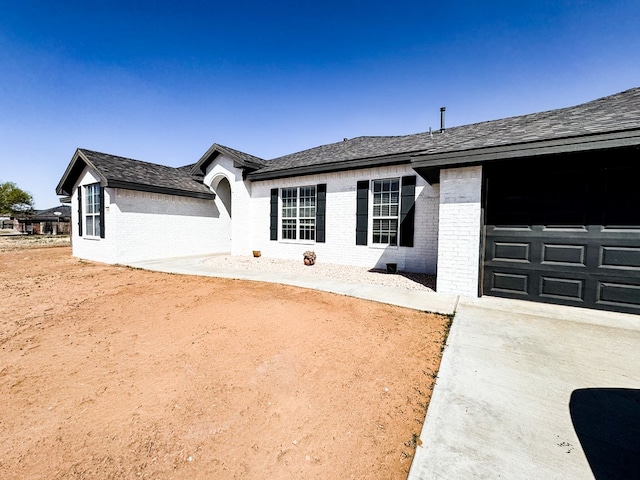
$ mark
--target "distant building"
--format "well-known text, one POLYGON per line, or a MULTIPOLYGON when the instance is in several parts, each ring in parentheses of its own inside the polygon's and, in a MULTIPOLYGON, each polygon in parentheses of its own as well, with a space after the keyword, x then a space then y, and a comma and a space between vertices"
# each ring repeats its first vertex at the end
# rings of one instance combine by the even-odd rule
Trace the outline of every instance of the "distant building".
POLYGON ((72 232, 70 231, 71 221, 71 207, 68 205, 60 205, 60 206, 43 210, 37 210, 34 215, 15 218, 12 218, 13 228, 23 234, 45 234, 54 235, 63 234, 68 235, 72 232))

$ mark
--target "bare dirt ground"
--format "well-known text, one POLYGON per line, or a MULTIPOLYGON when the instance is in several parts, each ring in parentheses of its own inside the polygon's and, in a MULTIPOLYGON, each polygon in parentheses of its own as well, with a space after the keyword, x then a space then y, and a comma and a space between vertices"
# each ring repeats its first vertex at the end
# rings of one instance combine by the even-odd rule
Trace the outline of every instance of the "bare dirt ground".
POLYGON ((351 298, 280 285, 164 274, 82 261, 72 257, 69 247, 29 248, 0 239, 0 479, 218 478, 275 479, 406 479, 440 360, 441 348, 448 325, 448 318, 351 298))

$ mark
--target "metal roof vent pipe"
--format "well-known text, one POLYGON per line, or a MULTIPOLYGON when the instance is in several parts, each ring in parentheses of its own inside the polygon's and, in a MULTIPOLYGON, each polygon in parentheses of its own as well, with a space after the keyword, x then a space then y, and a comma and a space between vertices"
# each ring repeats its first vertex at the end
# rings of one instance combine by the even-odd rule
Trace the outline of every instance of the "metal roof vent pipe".
POLYGON ((445 113, 446 107, 441 107, 440 110, 440 133, 443 133, 445 129, 445 113))

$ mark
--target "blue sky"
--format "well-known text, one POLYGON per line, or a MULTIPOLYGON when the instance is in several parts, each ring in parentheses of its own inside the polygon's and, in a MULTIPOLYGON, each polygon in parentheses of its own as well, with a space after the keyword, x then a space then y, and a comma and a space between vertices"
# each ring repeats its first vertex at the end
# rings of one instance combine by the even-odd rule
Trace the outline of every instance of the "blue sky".
POLYGON ((33 195, 38 209, 58 205, 55 188, 77 146, 171 166, 193 163, 215 142, 267 159, 323 144, 363 135, 404 135, 439 127, 439 107, 446 106, 447 127, 574 105, 640 85, 640 4, 639 0, 473 1, 263 1, 61 1, 0 0, 0 181, 13 181, 33 195))

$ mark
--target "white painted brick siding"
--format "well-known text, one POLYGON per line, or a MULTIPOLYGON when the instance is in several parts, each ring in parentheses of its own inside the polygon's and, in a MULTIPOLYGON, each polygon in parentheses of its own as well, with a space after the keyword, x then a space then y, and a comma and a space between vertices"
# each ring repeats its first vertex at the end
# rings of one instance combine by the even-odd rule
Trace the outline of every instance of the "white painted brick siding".
MULTIPOLYGON (((315 250, 319 262, 362 266, 373 268, 385 268, 385 263, 397 263, 400 271, 435 273, 438 256, 438 226, 440 185, 431 186, 408 165, 384 167, 256 182, 243 181, 241 170, 233 166, 233 160, 220 155, 208 168, 203 182, 214 190, 223 175, 229 181, 232 193, 231 220, 219 200, 203 200, 118 189, 106 189, 107 211, 105 215, 106 239, 92 239, 77 236, 77 228, 74 228, 73 251, 78 257, 110 263, 136 261, 155 258, 225 252, 230 252, 234 255, 250 255, 252 250, 261 250, 264 256, 301 260, 304 250, 315 250), (369 245, 359 247, 355 243, 356 209, 356 187, 359 180, 371 180, 405 176, 416 174, 414 247, 379 247, 371 245, 371 196, 369 202, 369 245), (322 184, 327 184, 326 212, 326 243, 270 241, 270 189, 322 184)), ((96 181, 89 171, 81 177, 80 184, 85 185, 96 181)), ((74 226, 77 225, 77 196, 74 191, 72 202, 74 226)))
MULTIPOLYGON (((386 263, 397 263, 400 271, 435 273, 437 260, 439 187, 428 185, 409 165, 402 165, 305 176, 256 182, 252 183, 251 216, 254 229, 250 250, 261 250, 266 257, 284 258, 302 261, 302 253, 306 250, 315 250, 319 262, 363 266, 371 268, 385 268, 386 263), (355 245, 356 215, 356 190, 358 181, 407 176, 417 175, 416 192, 414 238, 414 247, 378 247, 370 245, 362 246, 355 245), (326 212, 326 243, 269 240, 270 214, 270 189, 277 188, 295 187, 327 183, 326 212)), ((369 238, 371 238, 371 213, 369 219, 369 238)), ((370 211, 372 202, 371 196, 369 202, 370 211)))
POLYGON ((478 297, 481 227, 482 166, 441 170, 440 175, 440 193, 437 290, 440 293, 448 293, 474 297, 478 297))
MULTIPOLYGON (((176 256, 183 256, 228 251, 229 243, 228 229, 224 228, 224 217, 221 221, 218 209, 212 200, 200 199, 120 189, 105 188, 105 239, 78 235, 78 201, 76 188, 72 196, 73 254, 78 257, 108 263, 118 263, 176 256)), ((88 170, 80 178, 79 185, 86 185, 97 182, 96 177, 88 170)))

